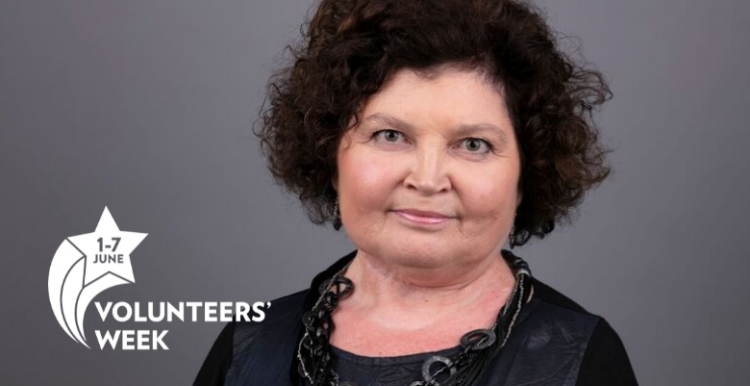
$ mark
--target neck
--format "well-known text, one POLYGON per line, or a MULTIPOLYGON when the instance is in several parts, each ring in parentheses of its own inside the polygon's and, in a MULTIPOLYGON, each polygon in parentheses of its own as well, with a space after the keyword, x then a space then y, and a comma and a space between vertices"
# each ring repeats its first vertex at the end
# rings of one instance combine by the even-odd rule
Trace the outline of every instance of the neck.
POLYGON ((505 303, 515 283, 513 272, 499 253, 494 254, 473 264, 459 267, 454 266, 427 268, 422 268, 387 265, 382 260, 359 249, 357 255, 345 274, 354 283, 355 289, 350 298, 341 305, 370 315, 382 324, 406 327, 420 327, 415 325, 430 320, 461 320, 462 316, 481 319, 480 325, 489 325, 493 322, 499 310, 505 303))

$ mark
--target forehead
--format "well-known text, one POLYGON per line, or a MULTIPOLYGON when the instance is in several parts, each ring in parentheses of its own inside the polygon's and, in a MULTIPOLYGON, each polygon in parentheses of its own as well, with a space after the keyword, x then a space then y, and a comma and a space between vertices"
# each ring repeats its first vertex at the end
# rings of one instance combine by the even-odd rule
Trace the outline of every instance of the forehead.
POLYGON ((445 125, 458 126, 464 124, 477 124, 484 123, 510 128, 510 121, 501 88, 491 82, 479 71, 462 70, 449 67, 433 71, 426 75, 410 69, 402 69, 391 75, 378 92, 369 98, 363 109, 362 119, 377 114, 386 114, 416 125, 445 125))

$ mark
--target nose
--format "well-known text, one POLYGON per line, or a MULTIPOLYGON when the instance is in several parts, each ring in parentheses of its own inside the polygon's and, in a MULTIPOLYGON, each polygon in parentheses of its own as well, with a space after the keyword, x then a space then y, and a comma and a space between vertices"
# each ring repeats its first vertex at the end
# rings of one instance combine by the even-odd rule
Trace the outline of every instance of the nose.
POLYGON ((415 153, 415 158, 409 173, 404 182, 407 187, 414 189, 424 196, 431 195, 450 189, 451 183, 447 173, 445 154, 439 147, 426 147, 418 149, 415 153))

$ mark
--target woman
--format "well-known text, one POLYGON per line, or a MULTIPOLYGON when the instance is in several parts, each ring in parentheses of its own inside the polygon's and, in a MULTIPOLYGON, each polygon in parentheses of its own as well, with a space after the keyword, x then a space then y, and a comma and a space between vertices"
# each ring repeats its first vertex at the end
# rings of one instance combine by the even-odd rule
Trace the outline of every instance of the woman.
POLYGON ((316 276, 309 289, 275 300, 263 323, 230 322, 220 335, 196 379, 196 384, 257 385, 636 385, 636 380, 622 342, 607 322, 531 276, 527 263, 501 246, 508 240, 511 248, 548 234, 571 214, 587 190, 604 180, 609 172, 589 112, 609 97, 609 89, 598 72, 582 69, 557 49, 548 26, 531 5, 513 1, 323 0, 309 25, 305 42, 295 53, 294 65, 278 73, 270 82, 268 107, 259 136, 276 180, 299 197, 315 224, 331 221, 337 230, 343 227, 356 249, 316 276))

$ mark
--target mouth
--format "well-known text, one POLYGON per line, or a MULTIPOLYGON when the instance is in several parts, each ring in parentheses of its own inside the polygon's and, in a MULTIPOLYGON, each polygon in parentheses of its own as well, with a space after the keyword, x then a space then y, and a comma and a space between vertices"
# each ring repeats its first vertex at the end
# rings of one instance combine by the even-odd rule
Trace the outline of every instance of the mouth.
POLYGON ((392 211, 400 217, 412 223, 423 225, 436 225, 444 223, 453 218, 452 216, 448 216, 440 213, 428 211, 424 211, 413 209, 402 209, 392 211))

